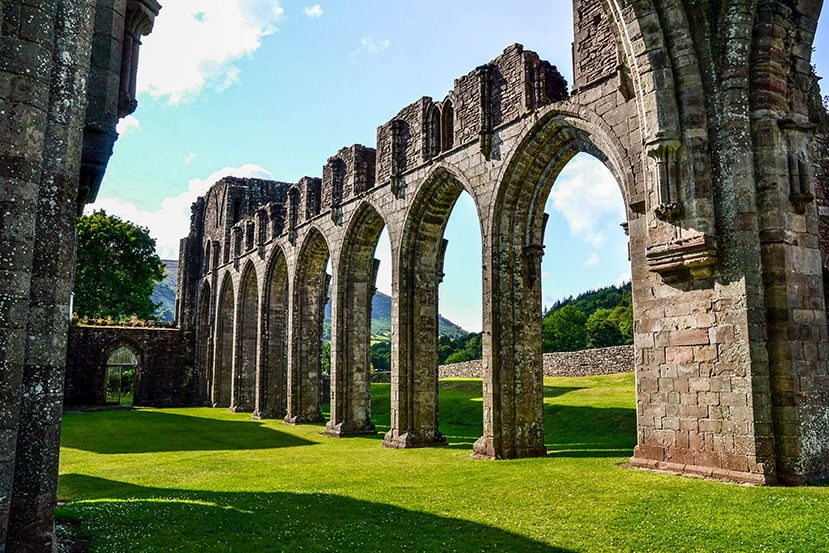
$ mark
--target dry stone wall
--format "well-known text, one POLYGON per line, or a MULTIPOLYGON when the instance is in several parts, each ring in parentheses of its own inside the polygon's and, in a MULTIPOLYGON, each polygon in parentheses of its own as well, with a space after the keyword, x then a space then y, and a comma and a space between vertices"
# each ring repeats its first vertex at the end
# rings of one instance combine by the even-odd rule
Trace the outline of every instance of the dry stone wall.
MULTIPOLYGON (((632 344, 612 347, 591 349, 573 352, 565 352, 545 353, 543 357, 543 369, 545 377, 557 377, 564 376, 575 377, 604 375, 630 372, 634 371, 634 352, 632 344)), ((483 363, 481 359, 471 361, 444 365, 439 368, 440 379, 455 378, 483 378, 483 363)))

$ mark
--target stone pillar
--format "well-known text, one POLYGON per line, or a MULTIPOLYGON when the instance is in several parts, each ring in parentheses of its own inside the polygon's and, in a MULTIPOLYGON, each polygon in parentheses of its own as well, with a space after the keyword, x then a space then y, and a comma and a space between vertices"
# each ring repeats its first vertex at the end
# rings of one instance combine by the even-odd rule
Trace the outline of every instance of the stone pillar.
POLYGON ((376 434, 376 429, 371 420, 371 398, 370 383, 371 361, 371 307, 380 260, 373 259, 369 266, 355 268, 355 273, 340 278, 334 293, 334 303, 332 311, 332 331, 331 418, 325 430, 326 435, 341 437, 376 434))
POLYGON ((55 548, 54 525, 66 344, 69 320, 69 303, 74 273, 75 219, 81 151, 81 141, 86 105, 86 80, 90 57, 94 2, 59 2, 52 22, 45 18, 46 12, 19 14, 21 22, 34 18, 42 26, 39 37, 47 37, 54 31, 54 50, 46 66, 51 65, 48 100, 48 111, 42 148, 40 184, 35 208, 34 243, 28 304, 25 352, 17 438, 13 488, 6 546, 11 551, 51 551, 55 548))
POLYGON ((546 456, 543 431, 543 358, 542 353, 540 264, 543 248, 542 244, 513 245, 510 250, 493 255, 492 245, 485 240, 483 246, 484 284, 483 381, 484 423, 483 436, 475 442, 472 457, 480 459, 503 459, 546 456))
POLYGON ((391 429, 386 433, 383 445, 389 448, 407 448, 446 445, 446 439, 438 430, 438 361, 437 354, 439 261, 438 237, 422 237, 419 255, 402 263, 398 274, 393 276, 392 336, 391 429))
MULTIPOLYGON (((816 126, 810 119, 809 96, 812 92, 811 45, 821 2, 789 3, 766 1, 760 3, 755 24, 751 69, 752 90, 750 97, 759 229, 766 313, 769 378, 777 478, 785 484, 801 484, 810 479, 826 479, 829 475, 829 352, 822 263, 819 245, 819 218, 815 203, 815 182, 810 155, 816 126)), ((820 105, 820 97, 811 100, 820 105)))
POLYGON ((52 2, 13 4, 7 2, 1 5, 0 48, 10 57, 0 71, 0 98, 6 112, 4 119, 7 126, 0 135, 0 262, 0 452, 0 551, 5 549, 13 484, 23 367, 25 358, 27 314, 31 277, 42 160, 49 109, 51 72, 31 72, 30 67, 51 68, 55 38, 54 34, 57 6, 52 2), (32 21, 39 34, 30 37, 22 21, 32 21))
POLYGON ((308 267, 302 267, 295 281, 290 309, 289 344, 290 349, 289 360, 287 413, 284 421, 289 424, 302 424, 324 422, 320 402, 322 339, 324 311, 330 277, 325 272, 325 262, 320 259, 306 260, 308 267))

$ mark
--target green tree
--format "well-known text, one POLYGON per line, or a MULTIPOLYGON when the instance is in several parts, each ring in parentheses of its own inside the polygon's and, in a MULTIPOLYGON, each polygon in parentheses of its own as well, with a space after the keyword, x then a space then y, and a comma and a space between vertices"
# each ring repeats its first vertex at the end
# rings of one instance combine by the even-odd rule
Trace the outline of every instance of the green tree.
POLYGON ((384 342, 377 342, 371 346, 371 363, 375 372, 391 371, 391 344, 388 342, 382 341, 384 342))
POLYGON ((585 325, 588 341, 588 347, 595 348, 614 346, 624 343, 622 335, 618 327, 610 318, 612 311, 609 309, 598 309, 589 317, 585 325))
POLYGON ((588 316, 571 305, 566 305, 544 318, 542 329, 543 351, 547 352, 564 351, 577 351, 587 348, 587 334, 585 328, 588 316))
POLYGON ((81 317, 124 319, 134 315, 141 319, 154 319, 153 313, 158 306, 150 300, 155 283, 164 279, 163 264, 155 251, 155 240, 151 238, 147 229, 108 215, 102 209, 87 216, 78 217, 78 250, 74 294, 74 309, 81 317))

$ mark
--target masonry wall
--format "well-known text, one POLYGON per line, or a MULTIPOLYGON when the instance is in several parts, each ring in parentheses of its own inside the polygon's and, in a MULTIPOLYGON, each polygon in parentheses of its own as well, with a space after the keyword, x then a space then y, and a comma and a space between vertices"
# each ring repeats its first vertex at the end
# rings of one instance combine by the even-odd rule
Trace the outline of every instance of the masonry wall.
MULTIPOLYGON (((605 348, 598 348, 573 352, 565 352, 545 353, 543 357, 543 369, 545 377, 571 377, 594 376, 632 372, 634 368, 634 350, 632 344, 605 348)), ((483 373, 482 360, 471 361, 439 366, 439 379, 454 378, 482 378, 483 373)))
POLYGON ((193 341, 191 333, 175 329, 160 329, 121 327, 100 327, 73 325, 69 333, 64 404, 69 405, 103 405, 105 401, 106 366, 108 355, 119 346, 124 345, 134 352, 139 362, 137 370, 133 404, 137 406, 163 407, 189 405, 193 403, 197 387, 193 373, 193 341))

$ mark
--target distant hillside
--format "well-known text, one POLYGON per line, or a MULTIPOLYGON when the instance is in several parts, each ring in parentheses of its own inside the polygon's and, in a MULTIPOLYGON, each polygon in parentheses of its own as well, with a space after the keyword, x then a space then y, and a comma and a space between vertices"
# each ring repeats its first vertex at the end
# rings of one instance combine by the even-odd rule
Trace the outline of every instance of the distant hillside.
POLYGON ((165 277, 161 282, 157 283, 151 296, 151 301, 162 304, 156 310, 154 314, 162 321, 173 321, 175 317, 175 309, 177 282, 178 264, 178 260, 161 260, 165 265, 164 271, 165 277))
MULTIPOLYGON (((174 321, 176 296, 178 264, 178 260, 163 260, 165 267, 165 279, 156 285, 151 298, 153 302, 161 304, 155 313, 162 321, 174 321)), ((391 297, 379 292, 373 297, 372 312, 372 335, 381 340, 385 337, 390 336, 391 328, 391 297)), ((440 335, 449 337, 454 339, 469 334, 463 328, 440 316, 439 321, 439 331, 440 335)), ((331 306, 330 300, 326 306, 325 314, 326 340, 329 336, 331 306)))
MULTIPOLYGON (((391 332, 391 297, 378 291, 373 297, 372 308, 372 317, 371 332, 375 340, 382 341, 384 337, 389 337, 391 332)), ((451 338, 458 338, 469 333, 454 323, 443 317, 439 317, 439 334, 443 336, 447 336, 451 338)), ((326 339, 330 339, 330 330, 331 302, 329 301, 326 305, 324 322, 326 339)))

